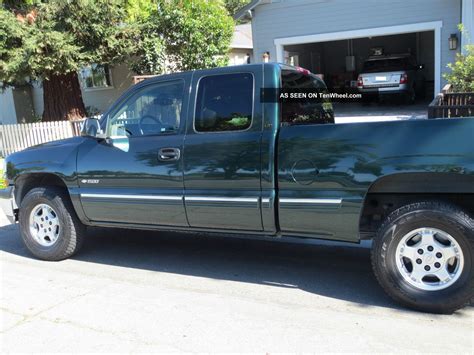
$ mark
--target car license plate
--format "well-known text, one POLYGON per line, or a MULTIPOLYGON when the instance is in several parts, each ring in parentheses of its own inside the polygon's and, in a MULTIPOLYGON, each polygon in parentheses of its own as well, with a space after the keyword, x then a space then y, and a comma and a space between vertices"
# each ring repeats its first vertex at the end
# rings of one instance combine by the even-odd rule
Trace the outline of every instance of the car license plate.
POLYGON ((387 79, 387 77, 385 76, 377 76, 375 77, 376 81, 386 81, 387 79))

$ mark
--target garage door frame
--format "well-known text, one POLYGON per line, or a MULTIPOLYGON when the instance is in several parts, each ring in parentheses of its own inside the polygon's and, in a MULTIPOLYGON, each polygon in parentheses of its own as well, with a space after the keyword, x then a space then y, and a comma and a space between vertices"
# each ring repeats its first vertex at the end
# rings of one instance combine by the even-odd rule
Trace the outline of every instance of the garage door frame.
POLYGON ((441 29, 443 24, 442 20, 429 22, 417 23, 383 27, 369 28, 356 30, 314 34, 308 35, 279 38, 274 40, 276 51, 277 62, 283 63, 284 59, 284 46, 289 45, 304 44, 349 39, 370 37, 391 35, 430 31, 434 31, 434 53, 435 57, 434 66, 434 71, 435 93, 441 92, 441 29))

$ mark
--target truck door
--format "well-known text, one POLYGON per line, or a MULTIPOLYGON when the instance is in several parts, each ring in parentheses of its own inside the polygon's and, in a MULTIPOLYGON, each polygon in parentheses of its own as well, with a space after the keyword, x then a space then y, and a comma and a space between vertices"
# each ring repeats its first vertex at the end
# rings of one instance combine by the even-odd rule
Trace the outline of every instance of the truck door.
POLYGON ((261 66, 251 66, 247 71, 241 68, 227 68, 220 73, 214 70, 194 73, 191 100, 195 103, 190 110, 185 140, 184 163, 185 205, 190 226, 199 228, 262 231, 261 207, 261 194, 260 175, 261 171, 260 150, 262 127, 261 105, 255 99, 255 93, 259 93, 262 80, 261 66))
MULTIPOLYGON (((325 100, 283 101, 281 107, 281 124, 278 143, 278 208, 279 226, 283 235, 296 235, 310 237, 356 241, 359 236, 352 226, 358 225, 361 202, 366 189, 357 179, 351 179, 352 169, 359 169, 367 173, 356 174, 361 179, 372 172, 374 167, 360 159, 367 147, 362 144, 355 144, 353 129, 350 124, 342 125, 334 124, 332 105, 325 100)), ((284 67, 281 75, 283 88, 295 90, 304 89, 320 92, 326 91, 324 83, 312 74, 284 67)))
POLYGON ((184 118, 187 112, 191 74, 183 74, 169 79, 152 80, 148 83, 139 84, 137 88, 112 108, 107 115, 106 133, 109 139, 100 141, 92 138, 79 148, 77 164, 80 196, 85 216, 95 222, 182 226, 188 226, 185 213, 183 197, 183 145, 185 125, 184 118))

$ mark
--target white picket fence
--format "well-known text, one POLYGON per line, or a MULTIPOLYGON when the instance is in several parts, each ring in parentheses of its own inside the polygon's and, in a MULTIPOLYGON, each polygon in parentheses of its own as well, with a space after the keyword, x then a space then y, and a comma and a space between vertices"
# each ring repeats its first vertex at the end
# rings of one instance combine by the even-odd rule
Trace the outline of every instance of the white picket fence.
POLYGON ((43 143, 75 136, 80 135, 80 126, 82 121, 57 121, 53 122, 43 122, 23 124, 0 125, 0 154, 4 157, 14 152, 22 150, 28 147, 43 143))

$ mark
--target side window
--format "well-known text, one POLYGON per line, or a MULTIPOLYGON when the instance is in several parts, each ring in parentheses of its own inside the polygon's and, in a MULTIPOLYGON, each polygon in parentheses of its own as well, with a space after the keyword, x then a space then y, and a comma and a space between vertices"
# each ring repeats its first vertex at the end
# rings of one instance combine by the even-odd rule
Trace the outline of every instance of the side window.
MULTIPOLYGON (((308 124, 321 124, 334 123, 334 114, 331 102, 327 99, 313 99, 305 101, 285 101, 281 103, 281 125, 308 124)), ((313 74, 308 74, 295 70, 287 70, 283 69, 281 75, 282 89, 292 91, 303 91, 307 90, 326 93, 327 89, 323 82, 313 74)))
POLYGON ((228 74, 207 76, 200 79, 199 84, 196 103, 195 120, 195 130, 198 132, 216 132, 245 130, 251 126, 253 109, 253 75, 249 73, 239 73, 237 74, 228 74))
POLYGON ((141 136, 163 134, 177 131, 180 126, 180 121, 184 90, 184 82, 180 79, 179 81, 167 82, 154 84, 144 87, 126 100, 122 105, 110 115, 107 124, 107 134, 112 137, 117 136, 141 136))
POLYGON ((106 88, 112 86, 111 73, 110 69, 108 65, 104 65, 92 64, 92 65, 84 67, 79 71, 79 76, 81 83, 83 89, 89 89, 106 88))

